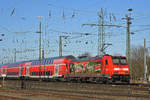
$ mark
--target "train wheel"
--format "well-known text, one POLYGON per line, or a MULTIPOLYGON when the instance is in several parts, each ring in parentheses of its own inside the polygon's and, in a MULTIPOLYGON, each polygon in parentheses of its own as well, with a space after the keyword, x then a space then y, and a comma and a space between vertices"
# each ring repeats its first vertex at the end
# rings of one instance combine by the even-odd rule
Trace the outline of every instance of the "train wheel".
POLYGON ((108 84, 108 80, 107 79, 103 79, 102 83, 103 81, 103 84, 108 84))
POLYGON ((126 84, 129 85, 130 85, 130 80, 126 81, 126 84))

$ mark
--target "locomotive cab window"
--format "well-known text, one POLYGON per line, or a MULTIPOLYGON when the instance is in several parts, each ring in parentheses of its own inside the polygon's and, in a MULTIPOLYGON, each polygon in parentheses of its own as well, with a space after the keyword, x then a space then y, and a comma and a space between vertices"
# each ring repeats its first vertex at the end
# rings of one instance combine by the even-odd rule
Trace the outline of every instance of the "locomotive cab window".
POLYGON ((126 58, 121 58, 120 60, 121 64, 122 64, 126 65, 127 63, 127 62, 126 58))
POLYGON ((114 64, 122 64, 126 65, 127 63, 127 62, 126 58, 118 57, 113 57, 112 60, 114 64))
POLYGON ((114 64, 119 64, 119 58, 113 57, 115 58, 112 58, 114 64))

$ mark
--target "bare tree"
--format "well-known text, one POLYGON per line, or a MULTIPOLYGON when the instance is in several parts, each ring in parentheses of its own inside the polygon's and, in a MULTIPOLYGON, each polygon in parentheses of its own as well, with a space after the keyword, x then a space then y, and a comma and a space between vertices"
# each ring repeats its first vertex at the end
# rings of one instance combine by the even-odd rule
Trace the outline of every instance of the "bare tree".
MULTIPOLYGON (((142 46, 136 46, 132 48, 131 51, 131 69, 130 69, 132 72, 132 77, 136 79, 142 79, 144 76, 144 47, 142 46)), ((146 50, 146 51, 148 55, 148 50, 146 50)), ((150 59, 149 61, 146 63, 149 63, 150 59)))
POLYGON ((148 69, 147 76, 150 77, 150 56, 148 56, 147 59, 147 65, 148 69))

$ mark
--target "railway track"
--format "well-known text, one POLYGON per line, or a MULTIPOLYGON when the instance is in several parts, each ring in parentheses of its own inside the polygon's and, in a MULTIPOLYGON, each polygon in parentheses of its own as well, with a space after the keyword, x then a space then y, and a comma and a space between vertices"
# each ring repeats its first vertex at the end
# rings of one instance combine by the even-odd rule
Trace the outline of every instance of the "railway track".
MULTIPOLYGON (((6 90, 11 88, 11 92, 20 91, 16 93, 30 94, 32 96, 39 95, 49 97, 53 96, 67 98, 67 97, 71 99, 72 100, 81 100, 86 98, 89 100, 94 98, 94 100, 104 99, 107 100, 112 100, 116 98, 117 97, 122 98, 127 98, 127 97, 136 99, 145 100, 149 100, 150 96, 150 94, 148 90, 149 88, 149 86, 135 84, 131 85, 108 85, 102 84, 84 83, 77 83, 59 82, 47 82, 29 81, 25 81, 23 90, 21 90, 21 82, 19 81, 6 81, 5 84, 5 88, 4 90, 0 90, 1 93, 3 91, 10 92, 6 90)), ((123 99, 125 100, 127 99, 123 99)))
MULTIPOLYGON (((128 90, 146 91, 148 92, 150 88, 150 84, 139 84, 123 85, 106 84, 108 85, 104 84, 100 84, 90 83, 79 83, 63 82, 46 82, 40 81, 42 82, 36 81, 24 81, 23 84, 23 88, 30 89, 30 88, 34 89, 35 87, 35 89, 40 88, 38 89, 42 88, 40 89, 44 88, 49 89, 50 87, 50 89, 54 87, 56 88, 73 89, 80 89, 95 90, 99 90, 103 89, 104 90, 109 89, 109 90, 113 89, 111 90, 115 89, 128 90)), ((16 88, 21 88, 22 82, 23 81, 17 80, 9 80, 5 81, 5 87, 16 88)))
MULTIPOLYGON (((67 98, 73 100, 71 99, 80 100, 84 100, 86 99, 91 100, 95 99, 93 100, 113 100, 115 99, 114 96, 117 97, 124 98, 125 100, 125 97, 132 98, 136 99, 149 100, 150 96, 150 95, 142 94, 136 94, 121 92, 121 93, 118 91, 104 91, 106 92, 102 91, 91 91, 75 90, 77 91, 73 90, 52 90, 52 89, 48 91, 44 90, 11 90, 3 89, 5 90, 0 90, 0 94, 2 92, 8 93, 12 93, 21 94, 29 96, 41 96, 52 97, 50 96, 56 97, 67 98)), ((24 100, 28 98, 21 98, 20 100, 24 99, 24 100)))
POLYGON ((16 97, 12 96, 8 96, 0 95, 0 100, 25 100, 27 99, 16 97))
MULTIPOLYGON (((53 98, 55 97, 60 98, 60 97, 66 100, 84 100, 86 99, 91 100, 95 99, 93 100, 111 100, 113 99, 108 99, 100 97, 97 96, 97 97, 94 95, 90 95, 86 93, 87 94, 73 92, 67 91, 63 91, 65 90, 61 91, 54 90, 48 91, 39 91, 31 90, 33 91, 29 90, 31 91, 27 90, 0 90, 0 94, 1 92, 5 93, 3 92, 8 93, 14 93, 30 96, 44 96, 50 98, 53 96, 53 98)), ((14 99, 17 100, 26 100, 29 98, 17 98, 18 99, 14 99)), ((16 98, 16 97, 12 97, 13 100, 13 98, 16 98)), ((8 96, 3 96, 6 97, 8 96)))

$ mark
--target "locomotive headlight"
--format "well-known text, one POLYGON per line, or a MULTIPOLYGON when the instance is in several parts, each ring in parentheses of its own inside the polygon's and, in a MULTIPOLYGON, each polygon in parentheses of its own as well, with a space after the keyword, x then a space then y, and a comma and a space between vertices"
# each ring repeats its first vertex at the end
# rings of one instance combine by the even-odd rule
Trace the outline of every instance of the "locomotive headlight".
POLYGON ((126 71, 130 70, 127 68, 114 68, 115 71, 121 70, 126 71))
POLYGON ((123 68, 124 71, 128 71, 130 69, 126 68, 123 68))
POLYGON ((120 68, 114 68, 114 70, 120 70, 120 68))

